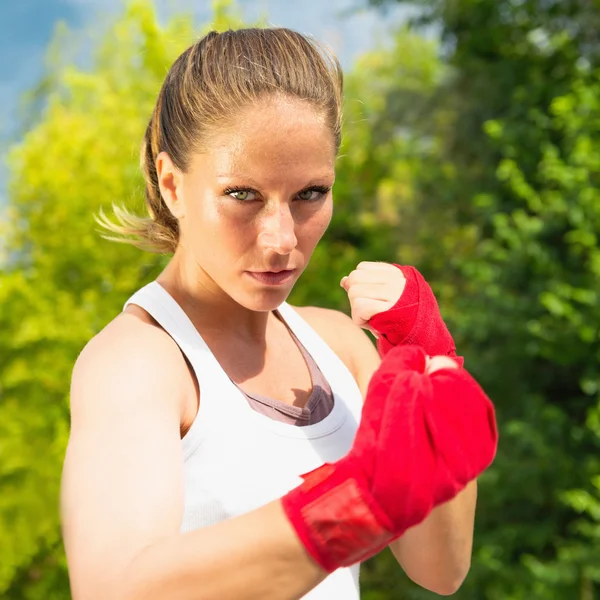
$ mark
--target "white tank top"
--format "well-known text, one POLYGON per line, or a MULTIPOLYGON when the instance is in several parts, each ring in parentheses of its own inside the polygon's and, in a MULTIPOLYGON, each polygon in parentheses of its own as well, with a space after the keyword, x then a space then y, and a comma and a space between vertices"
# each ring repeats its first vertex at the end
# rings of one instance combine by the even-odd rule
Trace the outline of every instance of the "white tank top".
MULTIPOLYGON (((198 414, 182 442, 185 491, 182 532, 198 529, 253 510, 281 497, 302 482, 301 476, 326 462, 333 462, 344 456, 351 448, 361 415, 362 399, 360 391, 352 375, 340 359, 310 326, 286 302, 277 308, 281 317, 313 358, 330 385, 334 398, 334 406, 330 414, 318 423, 301 427, 276 421, 253 410, 243 395, 226 374, 183 310, 158 282, 153 281, 135 293, 124 305, 135 304, 146 310, 176 342, 193 367, 200 389, 200 404, 198 414)), ((305 600, 355 600, 359 598, 359 563, 348 568, 338 569, 305 596, 305 600)))

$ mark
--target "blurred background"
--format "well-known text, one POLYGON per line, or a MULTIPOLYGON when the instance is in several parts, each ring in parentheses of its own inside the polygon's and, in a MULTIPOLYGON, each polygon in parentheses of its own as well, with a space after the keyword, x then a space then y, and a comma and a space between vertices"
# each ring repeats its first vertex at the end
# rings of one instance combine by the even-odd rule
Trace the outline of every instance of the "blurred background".
MULTIPOLYGON (((118 313, 131 293, 155 277, 168 258, 101 240, 92 216, 117 201, 143 211, 143 184, 138 165, 138 145, 161 83, 175 57, 206 30, 260 24, 284 25, 315 36, 336 49, 346 73, 345 130, 336 183, 334 220, 290 301, 349 310, 338 280, 361 260, 381 260, 416 265, 432 285, 465 362, 496 403, 502 438, 496 463, 481 477, 473 563, 468 579, 455 597, 466 600, 600 600, 600 45, 600 4, 595 0, 364 0, 242 1, 0 0, 0 433, 0 597, 12 600, 62 600, 70 598, 58 516, 59 480, 69 427, 68 396, 71 367, 86 342, 118 313)), ((388 550, 363 565, 362 584, 364 600, 425 600, 437 597, 407 581, 388 550)))

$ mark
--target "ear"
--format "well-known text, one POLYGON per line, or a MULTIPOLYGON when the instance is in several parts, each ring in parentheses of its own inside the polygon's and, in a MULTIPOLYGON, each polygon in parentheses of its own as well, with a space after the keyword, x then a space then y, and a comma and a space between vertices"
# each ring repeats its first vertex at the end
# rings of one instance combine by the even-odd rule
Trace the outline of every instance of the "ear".
POLYGON ((163 151, 158 154, 155 165, 156 169, 158 182, 161 194, 167 206, 172 214, 176 219, 182 219, 185 215, 185 207, 183 199, 183 179, 181 171, 176 167, 168 154, 163 151))

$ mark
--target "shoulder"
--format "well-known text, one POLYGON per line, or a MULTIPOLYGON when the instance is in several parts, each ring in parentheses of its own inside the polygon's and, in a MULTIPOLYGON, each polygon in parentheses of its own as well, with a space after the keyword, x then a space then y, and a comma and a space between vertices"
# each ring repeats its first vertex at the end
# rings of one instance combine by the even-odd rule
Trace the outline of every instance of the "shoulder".
POLYGON ((364 395, 367 386, 372 374, 378 366, 380 361, 377 351, 367 333, 353 322, 349 316, 340 311, 312 306, 299 307, 293 306, 294 310, 307 322, 341 359, 355 378, 364 395))
POLYGON ((186 364, 177 345, 166 332, 154 324, 145 312, 138 309, 121 313, 86 344, 77 359, 73 369, 71 387, 71 413, 74 418, 82 411, 96 413, 104 408, 111 409, 111 399, 118 399, 125 411, 127 406, 150 404, 152 399, 169 404, 165 409, 174 408, 181 414, 184 404, 184 393, 187 370, 186 364))
POLYGON ((317 326, 320 334, 331 335, 336 334, 349 335, 353 335, 355 329, 361 330, 356 327, 349 316, 342 311, 314 306, 293 306, 292 308, 305 320, 313 327, 317 326))
POLYGON ((89 342, 78 357, 73 372, 71 391, 71 425, 61 481, 61 520, 64 543, 69 563, 73 597, 115 598, 111 591, 132 559, 145 548, 178 532, 181 524, 184 488, 183 466, 180 431, 181 423, 182 360, 177 347, 165 332, 127 311, 118 316, 89 342))

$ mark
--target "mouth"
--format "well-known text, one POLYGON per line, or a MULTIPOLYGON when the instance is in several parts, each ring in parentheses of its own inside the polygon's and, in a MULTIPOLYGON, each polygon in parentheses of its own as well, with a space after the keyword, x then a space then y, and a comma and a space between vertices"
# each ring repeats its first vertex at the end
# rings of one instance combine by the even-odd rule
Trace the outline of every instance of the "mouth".
POLYGON ((269 271, 246 271, 249 275, 259 282, 265 285, 274 286, 283 285, 292 279, 296 273, 296 269, 283 269, 285 270, 269 271))

